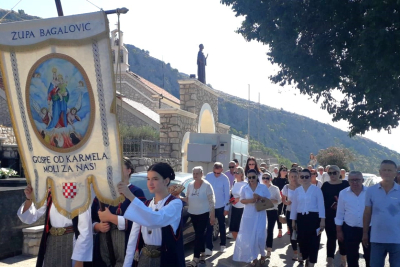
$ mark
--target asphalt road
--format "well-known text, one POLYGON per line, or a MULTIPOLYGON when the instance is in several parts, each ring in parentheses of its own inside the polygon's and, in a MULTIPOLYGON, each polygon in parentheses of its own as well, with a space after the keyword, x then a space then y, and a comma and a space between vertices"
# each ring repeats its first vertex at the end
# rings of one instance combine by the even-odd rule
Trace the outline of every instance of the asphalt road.
MULTIPOLYGON (((285 235, 281 238, 274 238, 273 251, 270 261, 267 261, 264 266, 274 267, 291 266, 302 266, 302 265, 291 260, 292 252, 290 246, 289 235, 285 235)), ((213 266, 224 267, 239 266, 237 267, 249 266, 243 263, 234 262, 232 259, 235 243, 232 239, 227 239, 227 251, 224 253, 217 252, 220 248, 219 239, 214 242, 214 252, 212 256, 207 258, 206 265, 200 266, 198 267, 209 267, 213 266)), ((30 258, 22 255, 16 257, 0 260, 0 267, 34 267, 36 262, 36 258, 30 258)), ((325 233, 322 233, 321 243, 321 247, 319 251, 317 266, 319 267, 326 266, 326 237, 325 233)), ((185 251, 186 261, 190 261, 193 256, 193 243, 185 245, 185 251)), ((335 266, 340 266, 340 255, 337 253, 335 257, 335 266)), ((359 261, 360 267, 365 267, 365 262, 361 256, 359 261)), ((278 233, 278 229, 275 229, 274 236, 276 237, 278 233)), ((385 266, 390 266, 387 260, 385 266)), ((286 231, 286 225, 282 226, 286 231)), ((360 250, 360 254, 362 254, 362 250, 360 250)))

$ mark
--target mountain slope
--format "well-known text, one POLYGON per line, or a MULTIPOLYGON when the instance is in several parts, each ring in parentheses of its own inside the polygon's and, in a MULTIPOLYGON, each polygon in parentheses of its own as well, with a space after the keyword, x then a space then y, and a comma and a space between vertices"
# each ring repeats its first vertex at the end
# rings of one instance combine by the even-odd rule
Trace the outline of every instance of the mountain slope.
MULTIPOLYGON (((258 103, 250 102, 251 122, 250 135, 254 140, 258 140, 267 147, 271 148, 284 157, 305 166, 308 162, 309 152, 317 154, 320 149, 324 149, 330 146, 339 146, 349 148, 355 155, 356 161, 350 164, 350 168, 366 172, 377 173, 380 161, 384 159, 391 159, 400 164, 400 154, 376 143, 366 138, 356 136, 352 138, 348 137, 347 133, 329 125, 321 123, 312 119, 292 113, 270 107, 262 104, 258 110, 258 103)), ((179 88, 178 79, 186 79, 188 75, 181 73, 170 65, 150 56, 150 52, 132 45, 126 44, 129 54, 129 64, 132 71, 166 90, 179 98, 179 88)), ((247 133, 247 100, 242 99, 219 91, 219 121, 225 124, 231 125, 233 133, 243 136, 247 133)), ((35 19, 39 18, 27 15, 22 9, 17 12, 12 12, 5 17, 3 23, 8 22, 35 19)), ((0 19, 9 11, 0 9, 0 19)))

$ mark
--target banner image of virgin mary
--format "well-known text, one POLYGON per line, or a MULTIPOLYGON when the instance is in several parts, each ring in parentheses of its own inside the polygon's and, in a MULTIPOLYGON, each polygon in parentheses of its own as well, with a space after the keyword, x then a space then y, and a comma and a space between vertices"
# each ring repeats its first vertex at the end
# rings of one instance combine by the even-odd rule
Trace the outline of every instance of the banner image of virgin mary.
POLYGON ((76 61, 64 55, 58 54, 43 57, 32 67, 29 78, 30 82, 26 91, 28 102, 28 113, 32 123, 36 129, 36 134, 41 142, 47 147, 58 152, 70 152, 81 146, 89 136, 93 120, 94 110, 92 110, 93 96, 89 82, 84 71, 76 61))

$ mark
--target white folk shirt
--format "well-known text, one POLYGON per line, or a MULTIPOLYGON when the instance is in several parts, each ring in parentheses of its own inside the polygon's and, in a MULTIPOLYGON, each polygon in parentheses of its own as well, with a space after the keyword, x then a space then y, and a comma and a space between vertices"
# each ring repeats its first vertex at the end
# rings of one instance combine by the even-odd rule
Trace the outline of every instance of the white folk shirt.
MULTIPOLYGON (((75 235, 73 235, 73 253, 71 259, 74 261, 92 261, 93 241, 92 227, 91 210, 90 206, 88 210, 79 215, 78 223, 78 227, 79 233, 78 239, 75 239, 75 235)), ((42 217, 46 213, 47 203, 47 199, 41 208, 38 209, 32 204, 28 210, 22 213, 24 205, 24 203, 22 204, 17 213, 18 216, 23 223, 30 224, 34 223, 42 217)), ((50 207, 50 222, 53 227, 58 228, 65 227, 69 227, 73 225, 72 220, 65 217, 59 213, 53 203, 50 207)))
POLYGON ((319 218, 325 218, 325 213, 324 200, 322 192, 319 187, 310 185, 306 192, 302 186, 296 188, 292 201, 291 207, 290 220, 297 220, 297 214, 300 213, 304 215, 310 212, 319 212, 319 218))
POLYGON ((365 205, 366 193, 367 189, 363 186, 362 190, 358 196, 352 191, 350 187, 348 187, 339 192, 339 197, 338 204, 336 213, 335 222, 336 225, 343 225, 343 222, 352 227, 358 227, 363 228, 363 216, 365 205))
POLYGON ((280 191, 278 187, 274 185, 271 185, 268 189, 271 195, 270 200, 276 200, 279 202, 277 203, 273 203, 274 205, 274 207, 266 210, 278 210, 278 205, 283 202, 282 201, 280 191))
POLYGON ((183 205, 181 199, 173 199, 168 205, 164 206, 165 202, 170 196, 169 194, 167 197, 161 200, 156 205, 154 202, 154 197, 151 201, 148 207, 141 201, 137 198, 134 199, 128 207, 124 214, 124 218, 133 222, 127 246, 125 259, 124 262, 124 267, 132 266, 135 251, 140 228, 145 245, 150 245, 161 246, 162 240, 162 233, 161 228, 169 225, 173 228, 175 235, 179 226, 181 218, 181 214, 183 205), (147 233, 150 229, 151 234, 147 233))

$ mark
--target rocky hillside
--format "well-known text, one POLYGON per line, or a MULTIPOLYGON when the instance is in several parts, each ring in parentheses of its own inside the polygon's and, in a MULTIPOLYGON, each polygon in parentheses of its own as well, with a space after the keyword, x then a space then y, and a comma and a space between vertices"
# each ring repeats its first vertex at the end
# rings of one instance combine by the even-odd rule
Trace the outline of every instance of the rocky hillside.
MULTIPOLYGON (((250 132, 253 139, 258 140, 267 147, 271 148, 282 156, 306 166, 310 152, 317 154, 320 149, 324 149, 330 146, 339 146, 348 148, 354 153, 356 160, 349 167, 365 172, 376 173, 381 159, 391 159, 400 164, 400 154, 363 137, 357 137, 350 138, 347 133, 336 128, 309 118, 285 111, 276 109, 262 104, 258 110, 258 103, 251 102, 251 114, 250 118, 251 126, 250 132)), ((165 89, 179 98, 179 86, 176 80, 185 78, 189 76, 176 70, 170 64, 166 64, 160 60, 150 56, 150 52, 126 43, 129 54, 129 62, 131 70, 155 84, 165 89)), ((225 124, 231 125, 233 133, 242 136, 247 135, 247 101, 220 91, 219 106, 219 121, 225 124)), ((3 22, 37 19, 38 17, 28 15, 22 10, 8 14, 3 22)), ((0 18, 8 11, 0 9, 0 18)))

